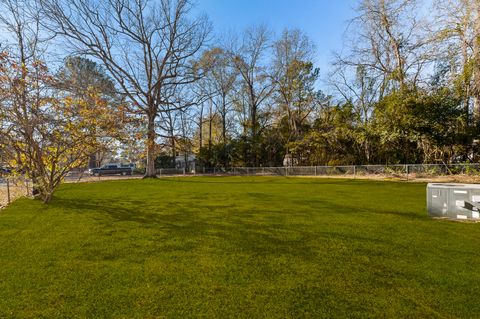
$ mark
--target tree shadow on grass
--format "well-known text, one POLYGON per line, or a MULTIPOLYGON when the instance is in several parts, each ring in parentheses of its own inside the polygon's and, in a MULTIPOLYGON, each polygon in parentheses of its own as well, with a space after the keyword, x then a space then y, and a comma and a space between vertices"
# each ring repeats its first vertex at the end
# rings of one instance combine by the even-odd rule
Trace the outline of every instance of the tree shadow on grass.
MULTIPOLYGON (((117 227, 113 223, 132 223, 126 228, 139 227, 148 228, 155 232, 166 234, 158 237, 164 251, 194 251, 205 243, 220 254, 279 255, 285 255, 308 260, 317 258, 319 243, 325 242, 326 247, 333 241, 349 241, 364 242, 365 245, 382 242, 388 245, 396 244, 374 234, 364 236, 338 233, 334 231, 323 231, 319 227, 305 223, 316 214, 322 214, 322 210, 328 215, 361 214, 363 219, 372 213, 377 221, 382 215, 398 217, 403 220, 426 221, 428 217, 409 211, 402 212, 398 210, 377 208, 359 207, 352 204, 340 204, 336 201, 320 200, 306 200, 308 209, 303 211, 301 205, 291 216, 287 210, 274 210, 270 212, 265 208, 237 207, 233 205, 213 206, 208 204, 208 201, 196 203, 195 207, 186 206, 190 203, 172 202, 157 208, 147 205, 143 201, 123 199, 107 201, 87 201, 58 198, 51 204, 67 213, 88 214, 98 223, 109 229, 117 227)), ((345 224, 355 224, 354 219, 350 218, 345 220, 345 224)), ((335 217, 334 221, 343 224, 341 218, 335 217)))
POLYGON ((313 212, 317 212, 322 215, 322 210, 327 211, 327 214, 340 214, 345 215, 360 214, 365 215, 372 214, 376 216, 381 216, 381 215, 398 217, 405 219, 423 221, 429 220, 427 213, 423 214, 410 210, 411 209, 402 211, 399 209, 393 209, 378 207, 370 207, 363 205, 355 205, 355 203, 347 203, 346 201, 334 200, 325 198, 321 199, 309 199, 306 201, 295 199, 292 201, 297 204, 299 208, 306 207, 313 212))
MULTIPOLYGON (((157 179, 160 182, 168 182, 190 184, 237 184, 241 185, 244 184, 248 185, 255 184, 289 185, 291 186, 299 185, 313 185, 317 184, 322 185, 340 184, 343 185, 348 184, 357 185, 363 182, 358 180, 338 179, 320 179, 296 177, 274 176, 227 176, 229 177, 221 176, 214 176, 210 177, 170 178, 157 179), (286 181, 292 181, 290 182, 284 182, 286 181), (244 180, 248 178, 249 180, 244 180)), ((383 183, 380 181, 371 181, 368 183, 383 183)))
POLYGON ((242 220, 243 215, 234 212, 231 217, 219 218, 211 214, 204 217, 190 210, 179 211, 164 213, 147 212, 129 208, 122 208, 119 204, 111 205, 59 199, 53 205, 71 214, 92 214, 92 218, 109 229, 113 227, 111 222, 126 222, 138 224, 139 226, 163 232, 166 240, 163 251, 193 251, 200 245, 206 242, 213 247, 217 247, 219 252, 224 249, 219 247, 230 247, 221 253, 244 253, 252 255, 282 255, 286 254, 308 259, 314 255, 306 240, 311 237, 311 232, 300 229, 295 229, 295 225, 291 225, 267 222, 257 224, 250 219, 242 220), (103 213, 107 218, 100 220, 96 218, 103 213), (175 245, 171 247, 173 241, 175 245))
POLYGON ((125 208, 125 206, 135 206, 128 201, 117 202, 114 204, 105 204, 104 202, 90 201, 89 202, 72 199, 57 199, 51 203, 52 207, 58 208, 67 213, 72 213, 89 214, 93 213, 98 214, 104 214, 110 217, 114 220, 122 222, 134 222, 142 224, 152 224, 160 222, 162 221, 158 217, 164 216, 157 213, 146 212, 141 209, 129 208, 125 208), (123 203, 128 203, 128 205, 119 205, 123 203))

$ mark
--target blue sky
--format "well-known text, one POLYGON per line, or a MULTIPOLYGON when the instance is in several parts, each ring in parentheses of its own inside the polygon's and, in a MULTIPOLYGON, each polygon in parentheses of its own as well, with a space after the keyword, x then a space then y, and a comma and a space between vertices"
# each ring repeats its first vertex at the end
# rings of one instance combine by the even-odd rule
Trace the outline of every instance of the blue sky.
POLYGON ((320 66, 322 75, 325 76, 332 56, 332 51, 341 51, 343 44, 343 35, 347 26, 347 21, 355 16, 354 9, 358 0, 196 0, 198 10, 207 14, 212 22, 216 32, 232 30, 240 32, 246 27, 253 24, 265 24, 278 34, 285 28, 299 28, 306 32, 316 45, 317 49, 317 56, 316 63, 320 66))

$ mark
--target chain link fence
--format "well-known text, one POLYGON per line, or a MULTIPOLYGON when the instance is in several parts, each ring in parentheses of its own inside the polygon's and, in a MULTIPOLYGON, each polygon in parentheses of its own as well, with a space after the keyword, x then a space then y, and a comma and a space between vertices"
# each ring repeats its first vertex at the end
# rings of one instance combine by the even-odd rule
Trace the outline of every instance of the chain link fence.
POLYGON ((30 196, 32 191, 31 188, 32 186, 30 181, 22 176, 17 176, 6 174, 0 174, 0 208, 4 207, 20 197, 30 196))
POLYGON ((205 175, 225 175, 248 176, 308 176, 341 177, 349 177, 353 178, 358 177, 394 178, 413 179, 432 178, 446 176, 480 176, 480 164, 409 164, 407 165, 362 165, 340 166, 322 166, 294 167, 251 167, 219 168, 203 169, 194 173, 205 175))
MULTIPOLYGON (((333 166, 283 167, 243 167, 221 168, 203 168, 195 170, 177 169, 173 168, 157 169, 157 177, 182 176, 288 176, 360 178, 383 179, 393 178, 407 180, 439 180, 443 178, 448 181, 465 182, 480 182, 480 163, 476 164, 420 164, 398 165, 367 165, 333 166)), ((30 181, 22 176, 16 176, 5 174, 0 174, 0 208, 4 207, 18 198, 32 195, 32 185, 30 181)), ((125 179, 139 179, 143 177, 142 170, 134 170, 131 176, 110 175, 94 176, 86 173, 84 169, 80 169, 70 172, 65 179, 67 183, 90 182, 125 179)))
MULTIPOLYGON (((339 166, 308 166, 302 167, 298 166, 288 167, 243 167, 221 168, 198 168, 195 170, 168 168, 156 169, 157 177, 170 176, 216 175, 221 176, 313 176, 336 177, 345 177, 354 178, 358 177, 416 179, 440 177, 445 176, 463 176, 480 177, 480 163, 476 164, 419 164, 397 165, 361 165, 339 166)), ((82 181, 93 181, 113 179, 120 179, 139 178, 143 176, 141 170, 134 170, 132 176, 107 175, 93 176, 81 171, 72 173, 67 177, 67 181, 71 182, 82 181)))

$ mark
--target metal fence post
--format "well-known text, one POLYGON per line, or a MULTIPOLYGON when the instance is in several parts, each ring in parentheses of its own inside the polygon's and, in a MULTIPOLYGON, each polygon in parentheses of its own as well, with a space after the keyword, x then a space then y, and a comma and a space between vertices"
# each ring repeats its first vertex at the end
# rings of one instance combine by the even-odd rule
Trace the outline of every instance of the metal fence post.
POLYGON ((318 174, 317 169, 319 167, 315 166, 315 176, 319 175, 318 174))
POLYGON ((408 164, 405 166, 406 174, 407 181, 409 181, 409 166, 408 164))
POLYGON ((187 169, 183 168, 183 173, 184 177, 186 174, 186 170, 187 169))
POLYGON ((356 165, 353 166, 354 175, 354 179, 356 179, 356 165))

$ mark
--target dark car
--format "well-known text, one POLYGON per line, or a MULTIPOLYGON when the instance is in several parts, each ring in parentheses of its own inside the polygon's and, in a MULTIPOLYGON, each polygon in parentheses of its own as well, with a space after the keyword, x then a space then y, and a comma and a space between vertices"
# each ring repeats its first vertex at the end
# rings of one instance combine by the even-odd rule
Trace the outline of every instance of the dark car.
POLYGON ((12 170, 11 172, 11 169, 4 167, 0 167, 0 175, 6 175, 11 174, 12 170))
POLYGON ((123 167, 116 164, 109 164, 98 168, 93 168, 88 170, 88 173, 96 176, 109 175, 132 175, 132 168, 128 167, 123 167))

